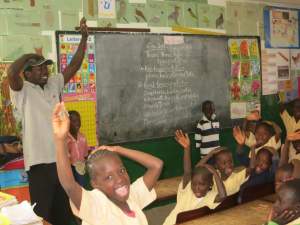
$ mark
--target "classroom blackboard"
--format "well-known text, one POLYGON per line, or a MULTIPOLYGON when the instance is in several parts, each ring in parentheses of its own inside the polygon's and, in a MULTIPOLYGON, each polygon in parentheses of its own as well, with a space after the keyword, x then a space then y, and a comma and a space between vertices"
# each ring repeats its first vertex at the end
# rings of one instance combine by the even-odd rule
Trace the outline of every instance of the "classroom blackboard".
POLYGON ((99 123, 98 132, 101 144, 109 143, 126 142, 156 138, 161 137, 172 136, 177 128, 181 128, 186 132, 194 132, 197 121, 201 119, 201 103, 205 100, 212 100, 215 104, 217 115, 223 128, 231 126, 230 113, 230 96, 229 83, 231 66, 228 49, 228 36, 209 36, 176 34, 171 35, 144 33, 95 33, 97 76, 96 80, 97 98, 97 118, 99 123))

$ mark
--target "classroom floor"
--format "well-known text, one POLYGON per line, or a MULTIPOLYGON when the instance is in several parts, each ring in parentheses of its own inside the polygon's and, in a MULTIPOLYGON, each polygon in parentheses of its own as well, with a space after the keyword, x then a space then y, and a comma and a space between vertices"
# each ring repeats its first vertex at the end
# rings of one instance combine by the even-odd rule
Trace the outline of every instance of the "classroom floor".
POLYGON ((145 214, 148 220, 148 225, 162 225, 167 216, 170 214, 171 210, 175 207, 175 203, 171 203, 171 204, 166 205, 153 208, 150 209, 145 211, 145 214))

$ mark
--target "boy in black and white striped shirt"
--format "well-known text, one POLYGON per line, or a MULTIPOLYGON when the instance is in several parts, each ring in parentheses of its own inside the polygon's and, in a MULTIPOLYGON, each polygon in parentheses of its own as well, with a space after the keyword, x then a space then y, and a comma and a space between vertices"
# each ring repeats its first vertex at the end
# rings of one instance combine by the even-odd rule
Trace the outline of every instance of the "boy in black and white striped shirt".
POLYGON ((201 156, 206 155, 212 150, 215 148, 220 146, 219 139, 220 124, 218 120, 216 118, 214 104, 212 101, 207 100, 202 103, 202 108, 203 116, 202 118, 197 124, 195 135, 196 145, 196 149, 200 149, 200 152, 201 156))

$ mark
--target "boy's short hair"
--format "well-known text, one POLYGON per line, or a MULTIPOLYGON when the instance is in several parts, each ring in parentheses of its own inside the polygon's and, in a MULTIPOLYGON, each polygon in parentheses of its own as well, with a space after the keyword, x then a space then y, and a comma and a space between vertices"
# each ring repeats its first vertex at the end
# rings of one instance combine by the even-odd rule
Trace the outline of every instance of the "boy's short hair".
POLYGON ((80 113, 78 111, 74 110, 69 110, 71 111, 68 111, 69 116, 75 115, 79 117, 80 117, 80 113))
POLYGON ((106 157, 115 157, 120 159, 121 160, 118 154, 114 152, 107 150, 94 150, 88 157, 86 161, 86 168, 90 178, 93 179, 96 177, 96 173, 94 169, 94 163, 99 161, 100 160, 105 158, 106 157))
POLYGON ((232 154, 230 150, 226 147, 218 147, 217 149, 221 150, 213 156, 213 159, 215 163, 216 161, 219 157, 219 156, 223 154, 228 154, 226 153, 231 154, 232 154))
POLYGON ((207 181, 212 182, 213 176, 211 172, 205 167, 201 166, 196 166, 198 167, 195 167, 192 171, 191 177, 194 177, 196 175, 200 175, 204 177, 204 179, 209 180, 207 181))
POLYGON ((260 127, 264 127, 270 134, 271 136, 275 135, 275 132, 274 127, 267 122, 266 121, 263 121, 259 122, 256 126, 255 131, 260 127))
POLYGON ((292 193, 294 202, 296 203, 300 203, 300 179, 293 179, 295 180, 291 180, 284 183, 280 188, 281 190, 283 189, 287 189, 292 193))
POLYGON ((208 104, 215 104, 210 100, 205 100, 202 104, 202 111, 204 111, 205 106, 208 104))

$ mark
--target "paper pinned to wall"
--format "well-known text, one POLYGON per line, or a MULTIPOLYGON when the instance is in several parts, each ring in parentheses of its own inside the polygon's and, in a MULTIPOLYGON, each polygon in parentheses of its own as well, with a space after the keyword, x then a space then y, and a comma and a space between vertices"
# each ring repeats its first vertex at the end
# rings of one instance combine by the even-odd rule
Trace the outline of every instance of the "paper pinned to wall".
POLYGON ((26 3, 29 1, 27 0, 1 0, 0 3, 0 9, 23 9, 27 7, 25 6, 30 4, 26 3))
POLYGON ((276 94, 278 91, 278 86, 277 67, 277 50, 275 49, 268 49, 264 47, 264 41, 261 41, 261 45, 262 63, 262 94, 265 95, 276 94))
POLYGON ((236 119, 245 118, 246 116, 247 110, 247 106, 246 102, 232 102, 230 106, 231 118, 232 119, 236 119))
POLYGON ((116 9, 115 0, 98 0, 98 18, 116 18, 116 9))
POLYGON ((52 2, 48 1, 43 1, 44 3, 41 7, 40 11, 41 13, 41 18, 42 30, 57 30, 59 29, 58 12, 58 6, 52 2))
POLYGON ((290 52, 290 57, 291 69, 294 70, 300 70, 300 49, 291 49, 290 52))
POLYGON ((62 30, 75 30, 75 27, 79 25, 79 16, 78 11, 62 10, 64 11, 60 11, 61 27, 62 30))
POLYGON ((22 55, 26 53, 32 53, 43 54, 41 55, 47 56, 52 50, 51 40, 52 38, 51 36, 47 36, 37 35, 36 36, 30 35, 10 35, 8 36, 0 36, 0 59, 4 61, 13 61, 22 55))
POLYGON ((277 49, 276 54, 276 60, 277 70, 278 80, 289 80, 290 78, 290 51, 287 49, 277 49))
POLYGON ((266 42, 266 47, 277 48, 299 48, 299 10, 296 9, 280 8, 269 7, 264 10, 264 18, 266 42))
POLYGON ((164 36, 164 44, 167 45, 175 45, 184 44, 184 37, 182 36, 164 36))
POLYGON ((184 4, 184 23, 185 27, 190 27, 197 28, 198 26, 199 17, 198 10, 198 5, 194 2, 188 2, 184 4))
POLYGON ((149 26, 162 27, 166 27, 167 25, 167 10, 166 3, 164 2, 148 2, 147 6, 148 16, 148 24, 149 26))
POLYGON ((24 35, 29 35, 40 34, 41 30, 41 22, 40 11, 32 10, 1 10, 0 13, 1 22, 3 26, 1 28, 0 34, 3 35, 13 35, 17 34, 24 35))
POLYGON ((225 9, 224 7, 211 5, 205 4, 198 4, 198 16, 199 14, 198 20, 198 24, 200 28, 206 28, 217 29, 221 29, 221 30, 225 29, 225 9))
POLYGON ((238 2, 226 1, 226 21, 225 25, 226 29, 226 33, 232 35, 258 35, 263 37, 264 32, 263 27, 263 10, 264 4, 250 3, 242 2, 238 2))

